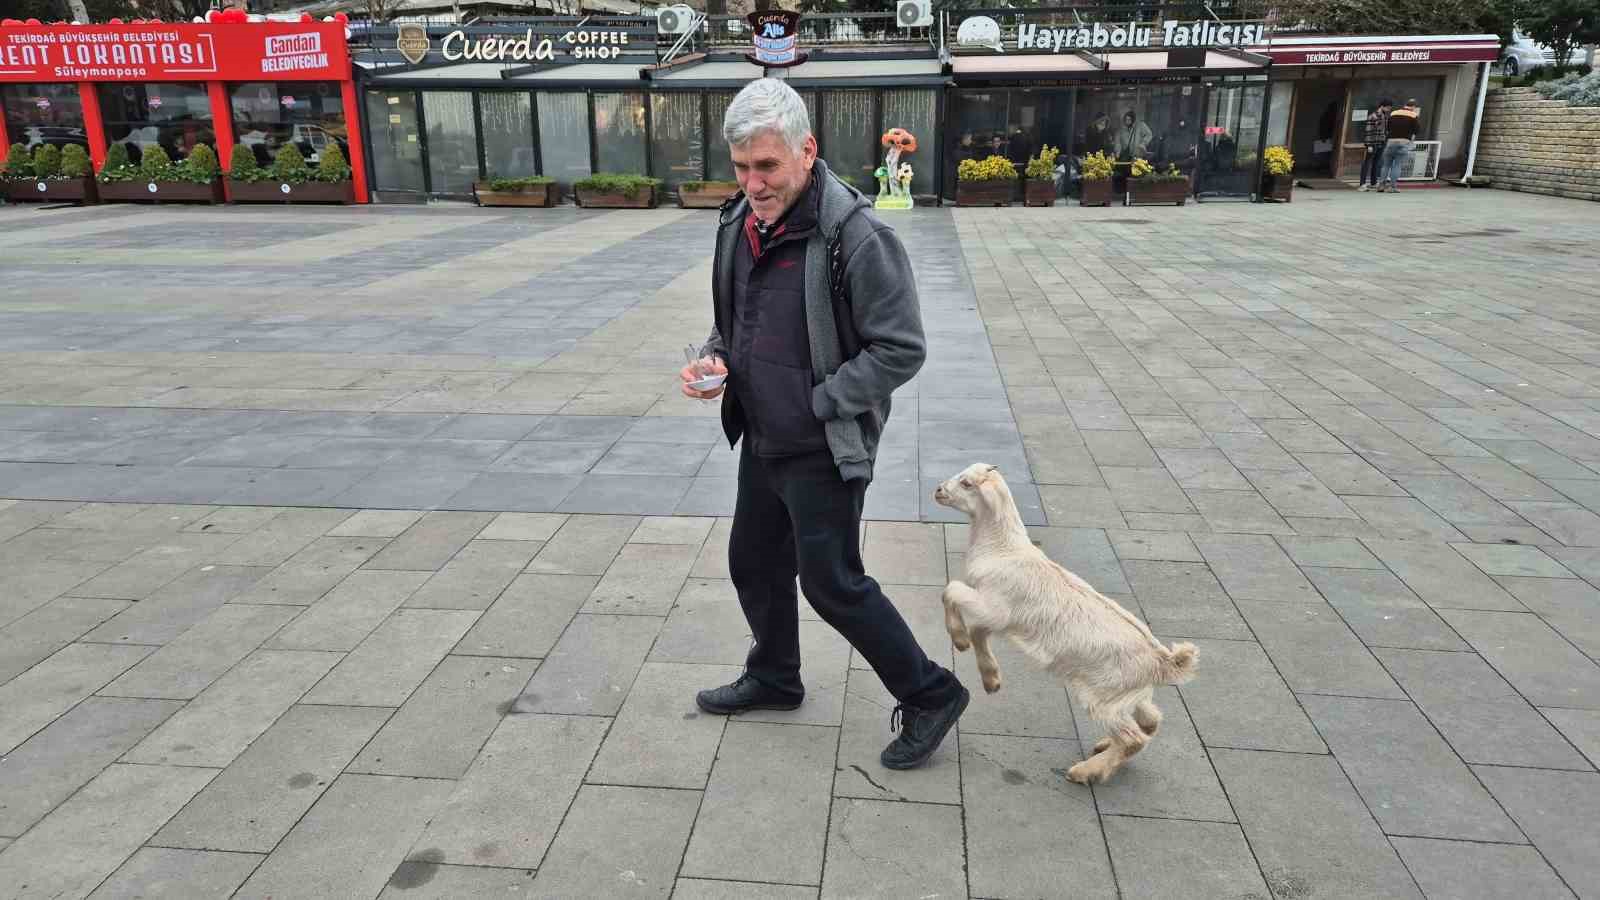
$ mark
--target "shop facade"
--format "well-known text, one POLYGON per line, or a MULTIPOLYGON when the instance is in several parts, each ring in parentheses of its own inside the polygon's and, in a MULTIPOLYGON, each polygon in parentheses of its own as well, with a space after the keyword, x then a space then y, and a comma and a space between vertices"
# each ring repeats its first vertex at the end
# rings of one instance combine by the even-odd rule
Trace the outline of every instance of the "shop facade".
POLYGON ((122 144, 135 164, 148 148, 159 146, 175 161, 182 161, 197 145, 208 145, 226 167, 234 144, 249 146, 263 165, 282 147, 292 143, 313 164, 328 145, 337 145, 352 168, 356 201, 366 203, 365 162, 357 124, 360 119, 343 24, 335 22, 270 22, 5 26, 0 33, 0 142, 28 146, 77 144, 86 148, 98 171, 112 145, 122 144))

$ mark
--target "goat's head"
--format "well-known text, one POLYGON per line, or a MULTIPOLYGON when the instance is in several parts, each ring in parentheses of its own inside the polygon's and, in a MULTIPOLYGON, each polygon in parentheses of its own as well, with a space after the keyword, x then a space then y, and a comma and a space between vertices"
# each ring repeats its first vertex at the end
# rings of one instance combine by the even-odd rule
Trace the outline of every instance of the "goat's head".
POLYGON ((993 506, 995 502, 989 492, 1006 490, 997 466, 981 463, 974 463, 953 477, 941 483, 934 491, 934 498, 939 504, 956 509, 970 516, 976 516, 985 505, 993 506))

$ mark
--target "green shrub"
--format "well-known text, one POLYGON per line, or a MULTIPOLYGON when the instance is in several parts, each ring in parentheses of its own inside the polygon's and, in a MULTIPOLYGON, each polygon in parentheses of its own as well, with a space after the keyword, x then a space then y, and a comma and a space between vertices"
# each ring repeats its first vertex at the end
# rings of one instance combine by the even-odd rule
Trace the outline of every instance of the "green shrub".
POLYGON ((1584 75, 1570 73, 1559 78, 1540 82, 1534 85, 1536 91, 1548 99, 1567 101, 1569 106, 1590 107, 1600 107, 1600 73, 1591 73, 1584 75))
POLYGON ((198 184, 210 184, 216 180, 219 174, 219 165, 215 153, 208 145, 198 144, 191 151, 189 155, 177 168, 177 177, 181 180, 198 184))
POLYGON ((302 155, 293 144, 286 144, 277 152, 272 169, 273 179, 290 184, 301 184, 310 179, 310 173, 302 155))
POLYGON ((98 177, 99 182, 110 183, 131 181, 139 177, 139 169, 131 164, 126 144, 118 142, 110 146, 98 177))
POLYGON ((1029 180, 1053 180, 1056 161, 1061 149, 1046 144, 1041 147, 1039 154, 1028 159, 1024 172, 1029 180))
POLYGON ((725 181, 711 180, 709 181, 692 181, 682 182, 679 187, 680 191, 695 191, 722 190, 735 191, 739 189, 737 181, 725 181))
POLYGON ((32 158, 26 146, 18 142, 10 146, 3 170, 6 177, 24 179, 33 177, 34 171, 32 158))
POLYGON ((338 145, 334 143, 328 143, 321 152, 317 168, 314 174, 316 180, 325 183, 341 183, 351 180, 351 169, 338 145))
POLYGON ((505 192, 518 191, 530 188, 544 187, 554 183, 554 179, 546 176, 506 177, 491 176, 488 182, 490 191, 497 192, 505 192))
POLYGON ((574 183, 574 188, 597 193, 616 194, 632 199, 638 195, 641 190, 659 188, 663 183, 662 179, 629 174, 596 173, 574 183))
POLYGON ((62 150, 61 173, 66 178, 83 178, 92 174, 92 164, 88 154, 82 145, 70 144, 62 150))
POLYGON ((265 180, 271 176, 258 165, 253 149, 243 144, 235 144, 230 153, 230 163, 228 171, 228 175, 231 180, 239 182, 255 182, 265 180))
POLYGON ((34 174, 36 178, 51 179, 60 177, 61 165, 61 151, 57 146, 50 144, 42 144, 34 150, 33 161, 34 174))
POLYGON ((143 178, 152 181, 171 181, 176 179, 176 167, 167 152, 157 143, 148 147, 143 150, 139 171, 143 178))

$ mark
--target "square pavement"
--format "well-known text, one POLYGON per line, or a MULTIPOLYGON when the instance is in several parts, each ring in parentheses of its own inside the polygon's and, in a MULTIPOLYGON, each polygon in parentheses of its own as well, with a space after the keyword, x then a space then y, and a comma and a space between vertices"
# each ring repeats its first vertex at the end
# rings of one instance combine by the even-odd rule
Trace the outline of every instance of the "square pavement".
POLYGON ((999 643, 1005 689, 981 694, 925 769, 893 773, 877 763, 895 701, 850 646, 803 605, 804 707, 728 719, 699 713, 692 693, 736 676, 750 642, 726 563, 737 466, 711 405, 684 400, 673 388, 682 346, 706 334, 711 214, 683 211, 0 207, 0 616, 0 894, 9 897, 1360 897, 1600 897, 1600 406, 1599 227, 1591 204, 1497 192, 1441 190, 1383 196, 1306 192, 1286 207, 1206 203, 1175 209, 924 209, 891 218, 915 262, 930 353, 924 370, 898 393, 868 500, 862 556, 930 655, 976 688, 975 666, 944 635, 939 589, 961 571, 968 528, 929 498, 934 483, 976 460, 1000 465, 1041 549, 1147 620, 1160 638, 1199 644, 1199 677, 1159 691, 1162 734, 1111 783, 1083 788, 1063 776, 1100 735, 1060 686, 999 643))

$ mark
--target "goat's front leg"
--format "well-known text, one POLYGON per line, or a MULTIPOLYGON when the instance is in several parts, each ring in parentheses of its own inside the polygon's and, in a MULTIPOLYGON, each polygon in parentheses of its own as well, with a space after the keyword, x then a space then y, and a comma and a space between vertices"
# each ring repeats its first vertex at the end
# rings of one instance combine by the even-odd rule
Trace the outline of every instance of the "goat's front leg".
POLYGON ((977 665, 986 691, 992 694, 1000 689, 1002 681, 998 663, 989 645, 989 635, 1005 627, 1007 617, 1004 609, 962 581, 952 581, 946 587, 943 595, 946 609, 946 625, 958 650, 968 649, 961 639, 966 637, 974 649, 977 665))
POLYGON ((945 612, 945 626, 957 651, 964 652, 971 648, 973 641, 953 595, 965 591, 973 590, 958 579, 949 583, 943 591, 942 600, 945 612))

